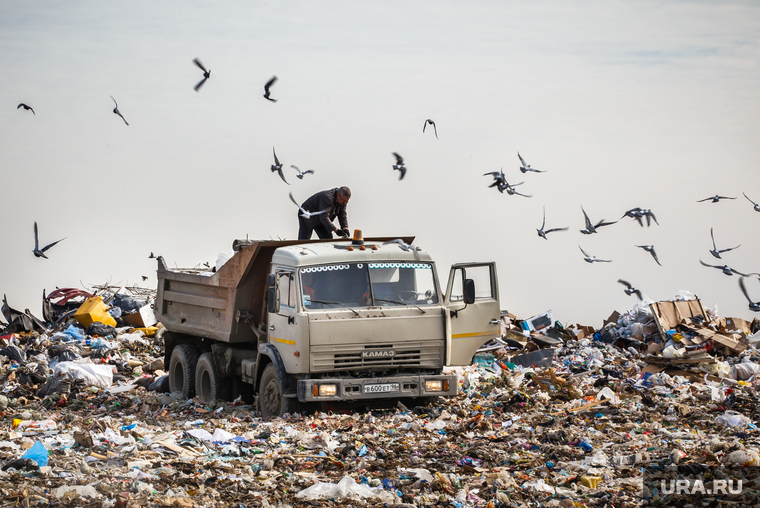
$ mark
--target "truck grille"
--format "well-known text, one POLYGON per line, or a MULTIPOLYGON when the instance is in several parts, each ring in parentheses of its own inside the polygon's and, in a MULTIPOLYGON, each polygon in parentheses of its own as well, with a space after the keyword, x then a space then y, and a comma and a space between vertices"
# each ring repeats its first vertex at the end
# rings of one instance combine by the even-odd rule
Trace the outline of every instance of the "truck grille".
POLYGON ((443 363, 443 343, 439 341, 432 342, 398 343, 366 345, 362 344, 340 345, 323 345, 311 347, 311 367, 314 372, 349 370, 361 370, 365 369, 382 370, 390 368, 406 368, 410 367, 429 368, 439 368, 443 363), (393 356, 382 356, 382 352, 393 351, 393 356), (367 355, 366 352, 381 353, 380 355, 367 355))

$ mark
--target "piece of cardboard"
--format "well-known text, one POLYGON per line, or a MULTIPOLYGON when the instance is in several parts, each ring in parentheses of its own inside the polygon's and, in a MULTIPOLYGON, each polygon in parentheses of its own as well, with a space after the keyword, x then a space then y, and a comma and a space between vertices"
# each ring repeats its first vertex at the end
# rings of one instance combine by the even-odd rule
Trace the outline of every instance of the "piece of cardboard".
POLYGON ((157 323, 157 319, 151 305, 146 305, 131 314, 121 316, 125 324, 139 328, 151 327, 157 323))
POLYGON ((750 323, 743 319, 739 318, 730 318, 726 317, 725 320, 725 327, 726 331, 738 331, 743 333, 746 335, 751 335, 751 330, 750 323))
POLYGON ((619 312, 615 310, 611 314, 603 323, 603 327, 609 323, 617 323, 621 316, 619 312))
POLYGON ((654 355, 660 352, 664 349, 663 344, 659 343, 650 343, 648 346, 646 353, 649 355, 654 355))
POLYGON ((746 346, 737 340, 737 339, 719 334, 715 333, 712 337, 713 343, 718 345, 728 350, 730 354, 735 355, 740 353, 746 349, 746 346))
POLYGON ((74 439, 77 444, 82 447, 89 448, 93 447, 93 441, 91 436, 89 432, 83 431, 75 431, 74 435, 74 439))

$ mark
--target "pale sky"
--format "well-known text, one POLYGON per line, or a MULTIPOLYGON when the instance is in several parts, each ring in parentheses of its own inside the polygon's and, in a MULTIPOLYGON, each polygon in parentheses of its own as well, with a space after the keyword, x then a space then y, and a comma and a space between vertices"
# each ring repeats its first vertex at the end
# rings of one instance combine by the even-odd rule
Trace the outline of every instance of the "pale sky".
MULTIPOLYGON (((720 316, 753 319, 736 279, 699 264, 728 265, 742 272, 760 272, 760 215, 742 193, 760 203, 760 6, 755 2, 556 1, 220 2, 0 2, 0 167, 3 173, 0 286, 11 306, 41 315, 42 289, 107 283, 156 287, 155 261, 147 258, 151 251, 164 256, 170 266, 189 267, 214 260, 238 238, 296 238, 298 225, 289 190, 300 202, 319 190, 345 185, 352 189, 348 222, 367 236, 416 236, 416 244, 431 252, 444 285, 451 263, 494 260, 499 274, 501 307, 524 319, 551 309, 559 321, 597 326, 614 310, 624 312, 636 303, 616 281, 625 278, 654 300, 671 300, 680 289, 698 294, 707 308, 717 302, 720 316), (581 205, 593 221, 618 219, 631 207, 651 208, 660 224, 642 228, 629 217, 586 237, 581 205), (500 194, 482 174, 503 168, 508 181, 532 198, 500 194), (42 245, 66 237, 42 259, 33 257, 33 221, 38 221, 42 245), (191 60, 198 57, 213 74, 198 94, 192 88, 203 77, 191 60), (269 171, 275 146, 291 186, 269 171), (742 246, 716 260, 710 254, 712 226, 719 249, 742 246), (402 154, 409 172, 399 182, 392 151, 402 154), (272 89, 273 104, 262 97, 264 83, 275 74, 280 78, 272 89), (548 228, 570 227, 539 239, 543 205, 548 228), (517 151, 533 166, 547 172, 521 174, 517 151), (577 246, 612 263, 587 264, 577 246), (440 139, 421 129, 427 117, 436 122, 440 139), (717 194, 738 198, 714 204, 695 201, 717 194), (654 244, 661 266, 636 244, 654 244), (299 181, 291 164, 316 172, 299 181), (113 114, 112 94, 129 125, 113 114), (37 114, 15 108, 20 101, 31 105, 37 114)), ((760 301, 760 281, 746 281, 752 297, 760 301)))

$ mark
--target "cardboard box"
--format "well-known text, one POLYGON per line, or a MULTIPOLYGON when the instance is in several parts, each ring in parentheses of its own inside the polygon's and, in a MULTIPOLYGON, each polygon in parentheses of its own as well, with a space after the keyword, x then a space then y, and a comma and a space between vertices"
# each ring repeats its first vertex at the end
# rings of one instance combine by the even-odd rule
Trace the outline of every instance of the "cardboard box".
POLYGON ((155 325, 157 321, 154 311, 150 305, 145 305, 132 314, 122 316, 124 323, 133 327, 142 328, 149 327, 155 325))
POLYGON ((750 335, 751 333, 750 323, 743 319, 739 318, 725 318, 725 330, 728 332, 733 331, 737 331, 745 334, 746 335, 750 335))

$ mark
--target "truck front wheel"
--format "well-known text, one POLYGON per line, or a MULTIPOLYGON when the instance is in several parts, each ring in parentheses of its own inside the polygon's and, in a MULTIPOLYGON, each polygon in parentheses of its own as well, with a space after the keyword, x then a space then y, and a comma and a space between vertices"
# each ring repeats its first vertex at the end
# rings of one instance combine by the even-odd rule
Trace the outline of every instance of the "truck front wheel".
POLYGON ((190 344, 179 344, 173 349, 169 366, 169 383, 171 392, 181 391, 185 397, 190 398, 194 395, 195 387, 195 372, 199 354, 197 348, 190 344))
POLYGON ((203 398, 209 403, 215 401, 216 399, 229 400, 230 396, 230 379, 222 376, 218 371, 214 362, 213 353, 208 352, 201 355, 198 360, 195 372, 195 393, 203 398))
POLYGON ((297 399, 288 398, 283 395, 281 384, 274 365, 270 363, 265 368, 263 372, 259 387, 259 400, 261 409, 262 417, 267 417, 280 416, 286 413, 290 413, 296 408, 297 399))

